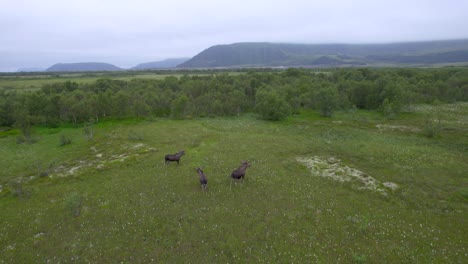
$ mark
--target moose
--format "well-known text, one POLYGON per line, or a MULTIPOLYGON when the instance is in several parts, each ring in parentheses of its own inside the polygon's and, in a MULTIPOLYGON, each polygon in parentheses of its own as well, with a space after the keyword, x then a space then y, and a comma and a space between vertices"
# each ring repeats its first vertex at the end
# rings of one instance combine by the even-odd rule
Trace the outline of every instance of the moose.
POLYGON ((251 164, 247 161, 242 161, 241 166, 235 170, 231 173, 231 186, 232 184, 232 180, 239 180, 239 179, 243 181, 245 176, 245 172, 247 168, 251 166, 251 164))
POLYGON ((206 191, 207 187, 207 183, 208 181, 206 176, 202 169, 198 167, 198 168, 194 169, 198 172, 199 176, 199 178, 202 190, 202 191, 206 191))
POLYGON ((165 156, 165 164, 167 164, 167 162, 171 162, 176 161, 179 166, 180 157, 181 158, 185 153, 185 151, 184 150, 180 150, 178 153, 174 154, 169 154, 165 156))

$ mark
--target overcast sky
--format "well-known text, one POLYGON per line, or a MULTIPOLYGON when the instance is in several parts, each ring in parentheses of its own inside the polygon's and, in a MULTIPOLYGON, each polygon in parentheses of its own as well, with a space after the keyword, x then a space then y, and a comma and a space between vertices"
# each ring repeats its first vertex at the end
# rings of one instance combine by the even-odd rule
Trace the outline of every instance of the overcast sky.
POLYGON ((468 0, 462 0, 316 0, 246 0, 229 1, 217 0, 160 0, 0 0, 0 71, 14 71, 21 67, 48 67, 55 63, 86 62, 107 62, 122 67, 131 67, 139 63, 178 57, 191 57, 213 45, 240 42, 345 43, 375 43, 468 38, 468 0))

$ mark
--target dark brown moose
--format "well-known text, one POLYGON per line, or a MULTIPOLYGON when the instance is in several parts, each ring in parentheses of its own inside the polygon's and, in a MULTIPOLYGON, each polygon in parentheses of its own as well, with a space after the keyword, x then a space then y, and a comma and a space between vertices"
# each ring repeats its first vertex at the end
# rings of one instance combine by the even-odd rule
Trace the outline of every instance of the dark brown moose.
POLYGON ((201 168, 196 168, 195 170, 198 172, 199 176, 200 183, 201 185, 202 191, 206 191, 207 187, 207 182, 208 182, 207 178, 205 174, 201 168))
POLYGON ((165 156, 165 164, 167 164, 167 162, 171 162, 176 161, 179 166, 179 163, 181 156, 185 154, 184 150, 182 150, 177 153, 175 154, 169 154, 165 156))
POLYGON ((232 180, 242 180, 243 182, 245 175, 246 169, 252 165, 247 161, 243 161, 240 167, 235 170, 231 173, 231 186, 232 184, 232 180))

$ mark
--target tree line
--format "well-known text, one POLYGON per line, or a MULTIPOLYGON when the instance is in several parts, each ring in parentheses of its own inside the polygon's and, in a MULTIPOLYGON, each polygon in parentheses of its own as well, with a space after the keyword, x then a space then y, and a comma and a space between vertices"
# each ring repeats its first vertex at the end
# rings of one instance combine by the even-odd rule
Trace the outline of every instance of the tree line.
POLYGON ((399 112, 404 111, 411 105, 417 103, 468 101, 468 68, 418 69, 332 69, 320 72, 315 70, 290 68, 286 70, 268 72, 251 70, 241 74, 218 73, 211 75, 184 75, 180 77, 169 76, 162 80, 134 79, 128 81, 107 79, 99 79, 92 83, 80 83, 69 81, 44 85, 40 90, 26 92, 11 90, 0 90, 0 126, 12 126, 23 127, 36 124, 54 126, 64 123, 80 123, 87 122, 91 119, 97 122, 103 118, 156 117, 164 117, 180 119, 193 117, 232 116, 247 112, 258 113, 262 118, 270 120, 279 120, 297 112, 301 109, 316 109, 324 116, 331 116, 335 110, 356 108, 381 111, 386 115, 397 116, 399 112))

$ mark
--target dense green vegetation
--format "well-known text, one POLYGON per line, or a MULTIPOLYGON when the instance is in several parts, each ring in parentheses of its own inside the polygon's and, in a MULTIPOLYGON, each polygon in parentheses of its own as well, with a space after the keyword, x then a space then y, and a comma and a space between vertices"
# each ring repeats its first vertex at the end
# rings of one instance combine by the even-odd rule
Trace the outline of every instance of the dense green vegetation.
POLYGON ((468 40, 437 41, 379 44, 298 44, 276 43, 237 43, 226 45, 215 45, 201 52, 188 61, 178 66, 184 68, 229 67, 260 67, 283 66, 343 66, 347 65, 374 66, 429 65, 449 63, 451 66, 455 63, 468 63, 468 40))
POLYGON ((87 82, 71 81, 46 84, 34 91, 0 90, 0 236, 0 262, 13 263, 55 262, 168 263, 255 263, 259 262, 302 263, 463 263, 468 249, 466 220, 467 214, 468 84, 468 69, 448 68, 442 69, 331 69, 323 72, 295 69, 268 72, 252 71, 241 74, 180 75, 157 79, 130 78, 117 80, 108 78, 87 82), (231 183, 229 175, 244 159, 250 162, 245 181, 231 183), (180 164, 164 165, 164 155, 184 149, 180 164), (208 192, 202 192, 195 167, 202 167, 208 177, 208 192))
POLYGON ((232 116, 248 112, 257 112, 267 119, 281 119, 302 109, 317 109, 325 116, 331 116, 336 109, 348 110, 352 109, 381 110, 389 117, 395 117, 402 111, 409 111, 412 103, 431 103, 435 101, 452 102, 468 100, 468 69, 459 68, 439 69, 364 69, 340 69, 323 72, 295 69, 277 72, 259 72, 251 71, 241 75, 224 74, 183 76, 179 78, 172 76, 160 80, 137 78, 126 80, 99 79, 94 82, 82 83, 71 81, 43 85, 39 91, 19 92, 15 90, 0 90, 0 126, 12 126, 19 122, 53 126, 63 123, 80 123, 92 120, 98 121, 103 118, 154 117, 167 117, 180 118, 214 116, 232 116))

